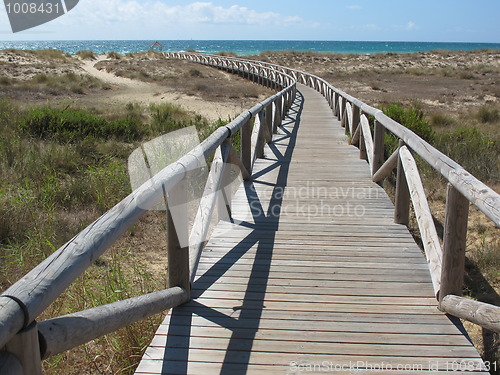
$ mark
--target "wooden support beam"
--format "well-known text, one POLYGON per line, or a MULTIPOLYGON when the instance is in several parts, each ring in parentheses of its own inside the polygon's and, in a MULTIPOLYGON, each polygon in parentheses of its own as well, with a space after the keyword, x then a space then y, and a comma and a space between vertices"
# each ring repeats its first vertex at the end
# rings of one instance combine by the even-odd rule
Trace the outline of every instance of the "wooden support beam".
POLYGON ((198 210, 192 228, 189 239, 190 250, 189 253, 189 269, 191 282, 193 281, 201 254, 206 240, 207 239, 211 221, 217 201, 224 171, 224 165, 227 161, 229 156, 229 151, 227 147, 219 147, 216 151, 205 186, 199 205, 198 210))
POLYGON ((274 103, 275 105, 275 114, 273 128, 277 130, 281 125, 282 123, 282 96, 278 97, 274 103))
POLYGON ((468 219, 469 207, 469 201, 462 195, 450 184, 448 184, 446 204, 445 223, 441 283, 439 298, 441 304, 444 297, 451 294, 461 296, 463 287, 465 262, 466 243, 468 219))
POLYGON ((173 287, 177 286, 189 291, 191 282, 190 275, 189 248, 188 219, 187 204, 188 206, 187 187, 186 179, 184 179, 172 188, 169 192, 167 198, 168 203, 167 208, 167 232, 168 254, 168 286, 173 287))
POLYGON ((218 214, 218 220, 231 221, 232 219, 232 210, 231 205, 232 197, 232 193, 228 187, 230 187, 232 179, 232 170, 230 160, 231 151, 232 147, 230 137, 222 143, 221 148, 221 153, 222 153, 224 162, 223 167, 220 185, 218 192, 217 200, 218 214))
POLYGON ((400 157, 410 192, 411 201, 412 201, 424 248, 430 271, 434 289, 437 297, 440 289, 442 258, 442 250, 429 206, 419 173, 414 159, 407 147, 403 146, 400 150, 400 157))
POLYGON ((346 98, 342 96, 341 99, 341 106, 340 104, 341 112, 340 110, 341 118, 343 125, 341 126, 345 127, 345 129, 346 135, 350 130, 347 121, 346 106, 347 102, 346 98))
POLYGON ((228 162, 229 163, 230 163, 238 166, 242 174, 242 178, 247 181, 251 179, 251 176, 249 172, 244 165, 239 156, 237 152, 231 144, 230 146, 228 162))
MULTIPOLYGON (((373 163, 374 145, 372 137, 369 123, 368 118, 364 115, 362 115, 360 121, 360 126, 362 130, 364 142, 360 142, 364 145, 365 152, 364 159, 367 159, 370 166, 372 167, 373 163)), ((360 149, 361 151, 361 146, 360 149)))
POLYGON ((343 127, 345 132, 345 134, 347 134, 349 133, 349 129, 347 121, 346 108, 341 106, 341 116, 340 114, 341 127, 343 127))
POLYGON ((398 154, 397 173, 396 181, 395 204, 395 210, 394 219, 395 223, 404 225, 408 225, 409 221, 410 203, 410 195, 405 175, 399 154, 399 151, 402 146, 404 146, 404 143, 401 139, 399 142, 398 154))
POLYGON ((363 130, 362 126, 358 126, 356 129, 355 133, 358 133, 359 135, 359 145, 358 143, 359 151, 359 158, 362 160, 367 160, 366 143, 365 138, 365 134, 363 131, 363 130))
POLYGON ((357 129, 360 124, 360 122, 361 112, 360 107, 355 104, 351 103, 352 109, 352 117, 351 134, 353 134, 357 129))
POLYGON ((442 311, 459 318, 467 320, 493 332, 500 333, 500 307, 458 296, 452 295, 447 295, 442 300, 440 306, 442 311))
POLYGON ((346 113, 347 117, 346 128, 351 135, 355 133, 354 129, 353 128, 353 116, 352 107, 350 103, 348 102, 346 102, 346 113))
POLYGON ((252 139, 251 141, 252 135, 252 117, 242 126, 240 133, 241 141, 241 152, 240 156, 242 163, 244 167, 250 175, 252 172, 252 139))
MULTIPOLYGON (((7 353, 14 355, 17 359, 23 371, 22 374, 38 375, 42 375, 41 356, 38 332, 38 327, 36 322, 32 322, 30 325, 19 332, 7 343, 4 349, 7 353)), ((8 366, 14 366, 12 370, 17 371, 17 367, 15 363, 8 366)), ((12 359, 8 361, 12 363, 12 359)))
POLYGON ((340 120, 340 96, 336 91, 334 94, 334 106, 335 104, 334 109, 334 116, 337 116, 337 119, 340 120))
POLYGON ((254 118, 254 122, 251 139, 252 141, 252 166, 256 159, 263 156, 265 141, 262 136, 262 132, 261 127, 265 125, 260 123, 260 117, 258 116, 254 118))
POLYGON ((4 351, 0 351, 0 374, 5 375, 24 375, 23 369, 21 364, 17 358, 17 357, 10 353, 4 351))
POLYGON ((372 176, 374 176, 384 163, 384 151, 385 151, 384 147, 385 129, 382 124, 375 120, 374 125, 374 140, 373 151, 372 172, 372 176))
POLYGON ((393 169, 397 167, 399 158, 399 146, 387 160, 378 170, 373 176, 372 181, 378 183, 380 182, 389 176, 393 170, 393 169))
POLYGON ((360 142, 361 134, 361 127, 358 127, 355 133, 351 135, 350 145, 356 145, 360 142))
MULTIPOLYGON (((91 341, 97 338, 115 331, 126 326, 185 303, 189 300, 189 291, 179 287, 174 287, 163 290, 97 307, 87 310, 70 314, 40 322, 38 328, 44 345, 43 358, 45 359, 91 341)), ((24 374, 32 374, 30 371, 24 374)))

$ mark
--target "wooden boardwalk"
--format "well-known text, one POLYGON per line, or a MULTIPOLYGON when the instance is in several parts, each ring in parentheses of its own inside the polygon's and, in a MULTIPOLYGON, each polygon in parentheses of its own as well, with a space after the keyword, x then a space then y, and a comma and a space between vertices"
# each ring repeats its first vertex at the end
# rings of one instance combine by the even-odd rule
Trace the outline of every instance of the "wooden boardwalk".
POLYGON ((322 96, 312 89, 299 85, 299 95, 283 125, 266 151, 265 158, 256 160, 253 180, 244 184, 234 197, 232 209, 235 223, 220 222, 202 255, 192 292, 192 301, 175 309, 168 315, 145 354, 135 374, 288 374, 310 372, 337 373, 382 373, 449 374, 451 370, 468 370, 467 374, 486 373, 478 353, 461 331, 448 317, 438 311, 426 260, 405 227, 393 223, 394 206, 383 190, 371 181, 368 164, 359 158, 359 150, 347 144, 344 132, 322 96))

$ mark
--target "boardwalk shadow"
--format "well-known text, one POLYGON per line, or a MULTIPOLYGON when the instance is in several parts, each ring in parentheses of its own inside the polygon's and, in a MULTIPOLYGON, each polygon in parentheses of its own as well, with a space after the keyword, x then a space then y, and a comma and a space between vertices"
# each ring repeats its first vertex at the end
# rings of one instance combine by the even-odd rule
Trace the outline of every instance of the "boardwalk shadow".
POLYGON ((243 227, 253 229, 244 238, 222 257, 215 262, 207 271, 194 282, 192 292, 193 301, 172 311, 164 356, 162 373, 188 373, 188 363, 192 346, 190 339, 193 319, 200 317, 216 325, 231 331, 229 340, 216 340, 228 344, 224 347, 214 346, 214 349, 225 351, 224 358, 220 372, 222 374, 243 374, 247 372, 254 341, 265 306, 264 302, 270 270, 274 244, 274 238, 279 226, 281 205, 289 171, 289 165, 295 146, 304 99, 299 91, 296 100, 280 128, 279 135, 275 135, 273 142, 269 146, 267 159, 272 164, 252 176, 254 180, 244 183, 245 194, 253 217, 253 222, 242 223, 243 227), (249 249, 255 249, 255 253, 249 274, 245 292, 240 305, 231 307, 233 314, 229 315, 197 302, 196 298, 203 295, 204 291, 217 282, 249 249), (256 188, 258 184, 272 185, 272 191, 268 205, 261 202, 256 188), (260 181, 259 178, 276 169, 278 173, 275 184, 260 181), (288 142, 286 149, 278 148, 277 144, 283 145, 288 142))

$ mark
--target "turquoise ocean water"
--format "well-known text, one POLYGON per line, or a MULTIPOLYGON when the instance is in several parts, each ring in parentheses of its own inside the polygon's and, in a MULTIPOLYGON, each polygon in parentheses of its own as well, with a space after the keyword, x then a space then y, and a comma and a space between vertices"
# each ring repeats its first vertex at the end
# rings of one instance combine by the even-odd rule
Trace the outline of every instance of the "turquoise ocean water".
MULTIPOLYGON (((437 50, 467 51, 485 49, 500 50, 500 43, 448 43, 426 42, 373 42, 351 41, 227 41, 219 40, 215 41, 205 40, 160 40, 165 51, 181 51, 194 50, 206 53, 215 53, 223 51, 233 52, 241 56, 248 55, 256 55, 263 51, 278 51, 283 50, 364 54, 387 53, 407 53, 437 50)), ((14 48, 19 49, 58 49, 72 54, 82 50, 90 50, 100 54, 114 51, 122 54, 148 50, 153 40, 114 40, 102 41, 0 41, 0 49, 14 48)))

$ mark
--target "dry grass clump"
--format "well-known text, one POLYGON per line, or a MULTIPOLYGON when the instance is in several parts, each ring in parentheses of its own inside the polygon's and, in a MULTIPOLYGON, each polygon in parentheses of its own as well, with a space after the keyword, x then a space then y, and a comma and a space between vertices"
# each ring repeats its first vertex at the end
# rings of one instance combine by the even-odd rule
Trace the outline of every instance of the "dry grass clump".
POLYGON ((82 59, 87 60, 96 60, 97 56, 96 55, 93 51, 86 50, 82 50, 80 51, 79 51, 75 54, 78 56, 82 59))
POLYGON ((118 60, 121 59, 122 56, 118 53, 114 51, 112 51, 107 54, 107 58, 112 59, 118 60))
POLYGON ((70 71, 63 74, 51 74, 41 73, 36 75, 29 79, 18 79, 3 77, 0 81, 0 88, 2 85, 6 92, 12 96, 17 96, 32 93, 39 95, 58 96, 70 94, 70 93, 82 95, 89 91, 102 90, 109 90, 110 86, 96 78, 85 74, 81 74, 70 71))

